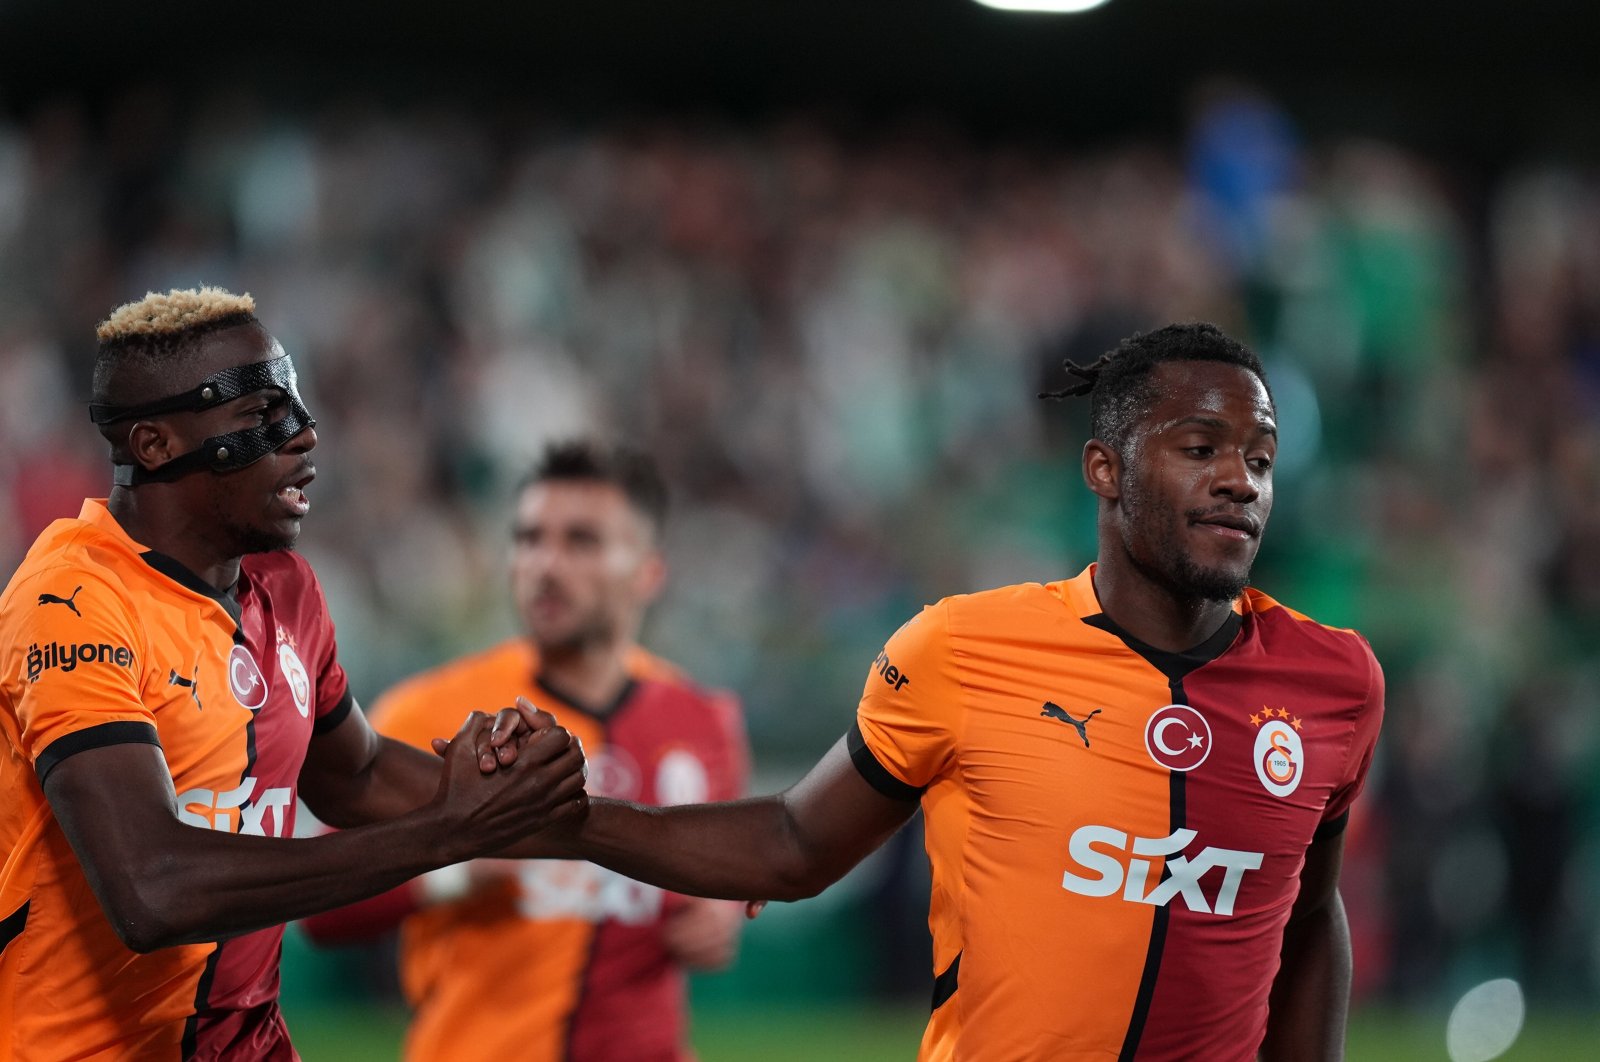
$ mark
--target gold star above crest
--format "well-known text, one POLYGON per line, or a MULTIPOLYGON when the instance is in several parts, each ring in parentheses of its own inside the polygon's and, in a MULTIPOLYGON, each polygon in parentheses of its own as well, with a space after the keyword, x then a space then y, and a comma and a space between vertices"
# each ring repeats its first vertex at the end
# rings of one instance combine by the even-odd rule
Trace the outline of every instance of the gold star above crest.
POLYGON ((1260 716, 1256 714, 1251 714, 1249 717, 1250 722, 1254 725, 1258 727, 1261 725, 1262 720, 1260 716))
POLYGON ((1292 721, 1293 728, 1298 732, 1303 729, 1302 721, 1299 717, 1295 717, 1292 721))

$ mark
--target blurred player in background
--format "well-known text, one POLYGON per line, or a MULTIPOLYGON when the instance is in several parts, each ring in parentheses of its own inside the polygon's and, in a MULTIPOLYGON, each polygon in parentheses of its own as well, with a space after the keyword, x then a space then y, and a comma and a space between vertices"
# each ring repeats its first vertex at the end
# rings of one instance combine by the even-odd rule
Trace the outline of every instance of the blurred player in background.
POLYGON ((111 446, 116 480, 108 499, 85 500, 79 517, 55 521, 38 537, 0 602, 0 1059, 294 1059, 277 1000, 282 922, 373 895, 432 868, 491 852, 584 805, 578 744, 546 718, 530 734, 514 709, 491 721, 456 701, 444 732, 458 734, 445 761, 374 734, 351 696, 320 587, 307 562, 291 551, 307 511, 317 437, 288 356, 256 318, 251 298, 205 288, 154 296, 119 308, 100 327, 91 416, 111 446), (343 833, 311 839, 292 839, 297 796, 343 833))
MULTIPOLYGON (((424 747, 450 719, 450 705, 534 699, 581 739, 590 763, 589 791, 648 804, 698 803, 741 796, 749 765, 741 713, 731 696, 702 690, 636 644, 644 612, 660 591, 667 571, 659 546, 667 506, 666 490, 648 457, 625 448, 570 441, 550 446, 516 494, 511 561, 512 590, 525 635, 413 678, 384 697, 373 712, 374 726, 389 736, 424 747)), ((324 943, 358 939, 401 924, 402 987, 416 1014, 406 1040, 406 1057, 418 1060, 513 1058, 537 1062, 673 1062, 688 1059, 685 970, 713 970, 733 960, 742 921, 740 904, 672 895, 586 862, 484 860, 434 872, 374 900, 312 918, 304 924, 313 938, 324 943)))
POLYGON ((1092 437, 1083 450, 1082 475, 1098 502, 1098 561, 1074 578, 944 599, 900 628, 871 665, 855 725, 799 784, 779 795, 711 806, 659 809, 599 799, 560 850, 676 890, 716 896, 791 899, 811 896, 836 880, 922 808, 932 869, 933 1007, 921 1059, 1081 1059, 1332 1060, 1342 1058, 1352 958, 1338 883, 1344 825, 1372 758, 1383 709, 1383 676, 1365 640, 1353 632, 1323 627, 1246 585, 1273 502, 1276 408, 1257 357, 1210 325, 1180 325, 1133 337, 1090 367, 1068 366, 1079 382, 1067 394, 1091 396, 1092 437))

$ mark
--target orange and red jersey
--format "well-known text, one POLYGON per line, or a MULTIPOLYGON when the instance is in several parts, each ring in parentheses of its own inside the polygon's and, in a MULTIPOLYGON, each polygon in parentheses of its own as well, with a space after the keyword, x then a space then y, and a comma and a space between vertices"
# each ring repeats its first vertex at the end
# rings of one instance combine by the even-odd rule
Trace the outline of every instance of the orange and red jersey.
MULTIPOLYGON (((586 862, 525 859, 501 890, 423 908, 405 918, 401 928, 400 957, 403 988, 416 1013, 406 1039, 406 1057, 433 1062, 504 1057, 536 1062, 682 1062, 686 1061, 685 976, 664 945, 662 923, 682 898, 586 862)), ((430 738, 454 734, 464 709, 495 710, 523 695, 554 714, 584 744, 589 793, 657 805, 724 800, 742 796, 748 775, 748 752, 739 705, 729 694, 701 690, 670 665, 640 650, 631 654, 629 685, 610 706, 583 706, 539 681, 536 654, 527 642, 515 639, 416 677, 393 690, 373 707, 373 725, 386 735, 427 749, 430 738)), ((341 911, 312 919, 314 932, 326 937, 341 911)))
POLYGON ((0 944, 0 1058, 289 1059, 295 1057, 277 1007, 281 926, 214 943, 177 946, 139 955, 123 946, 94 896, 41 788, 50 772, 74 754, 121 742, 159 746, 171 776, 182 821, 193 828, 284 837, 293 833, 296 783, 311 736, 342 721, 352 703, 320 588, 305 561, 289 551, 247 556, 233 592, 221 594, 176 562, 131 540, 99 500, 89 500, 76 519, 56 521, 41 534, 0 598, 0 944))
POLYGON ((926 609, 894 635, 872 666, 849 742, 858 769, 883 793, 922 802, 933 879, 930 911, 935 977, 934 1007, 919 1059, 1252 1060, 1265 1033, 1268 998, 1306 850, 1315 837, 1340 831, 1370 765, 1383 711, 1382 672, 1360 635, 1322 626, 1250 589, 1215 636, 1186 653, 1165 652, 1141 643, 1102 614, 1089 568, 1074 579, 949 598, 926 609))

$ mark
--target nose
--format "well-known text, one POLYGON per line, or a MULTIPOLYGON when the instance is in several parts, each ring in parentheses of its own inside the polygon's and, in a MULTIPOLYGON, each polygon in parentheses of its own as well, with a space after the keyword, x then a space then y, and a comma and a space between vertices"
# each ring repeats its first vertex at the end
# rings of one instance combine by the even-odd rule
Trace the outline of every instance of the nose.
POLYGON ((317 446, 318 438, 315 430, 316 420, 310 420, 305 427, 288 441, 282 448, 285 453, 298 454, 309 452, 317 446))
POLYGON ((1213 494, 1226 497, 1237 503, 1245 503, 1255 500, 1261 491, 1244 454, 1235 452, 1218 457, 1211 489, 1213 494))

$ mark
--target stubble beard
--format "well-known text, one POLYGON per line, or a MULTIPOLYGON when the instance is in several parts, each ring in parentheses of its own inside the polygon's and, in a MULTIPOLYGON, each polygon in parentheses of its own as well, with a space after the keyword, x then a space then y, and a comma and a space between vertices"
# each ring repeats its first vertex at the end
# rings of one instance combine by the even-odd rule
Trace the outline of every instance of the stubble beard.
POLYGON ((1231 603, 1241 595, 1248 584, 1250 564, 1246 564, 1241 571, 1198 565, 1185 548, 1177 528, 1171 521, 1164 519, 1141 485, 1130 481, 1125 491, 1122 502, 1126 516, 1121 526, 1124 549, 1135 570, 1179 600, 1231 603))
POLYGON ((602 615, 591 613, 563 632, 542 632, 536 627, 530 626, 529 634, 542 655, 548 658, 580 656, 596 646, 608 643, 613 637, 612 624, 602 615))
POLYGON ((287 535, 271 531, 259 526, 254 526, 238 522, 222 512, 220 506, 213 505, 213 514, 221 537, 230 543, 233 554, 239 556, 293 550, 297 542, 299 523, 295 525, 296 533, 287 535))

